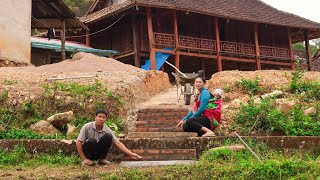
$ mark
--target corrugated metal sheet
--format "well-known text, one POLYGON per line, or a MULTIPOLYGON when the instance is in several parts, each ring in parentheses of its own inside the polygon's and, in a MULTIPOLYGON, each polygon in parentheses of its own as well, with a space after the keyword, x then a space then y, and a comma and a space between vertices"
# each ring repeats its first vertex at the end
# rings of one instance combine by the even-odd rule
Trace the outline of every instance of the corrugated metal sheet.
MULTIPOLYGON (((113 50, 104 50, 87 47, 86 45, 73 42, 66 41, 65 46, 65 51, 70 52, 85 52, 94 54, 100 56, 108 57, 112 57, 113 55, 118 54, 118 52, 113 50)), ((47 49, 59 52, 61 51, 61 41, 59 40, 53 39, 49 40, 45 38, 33 37, 31 39, 31 44, 33 48, 47 49)))

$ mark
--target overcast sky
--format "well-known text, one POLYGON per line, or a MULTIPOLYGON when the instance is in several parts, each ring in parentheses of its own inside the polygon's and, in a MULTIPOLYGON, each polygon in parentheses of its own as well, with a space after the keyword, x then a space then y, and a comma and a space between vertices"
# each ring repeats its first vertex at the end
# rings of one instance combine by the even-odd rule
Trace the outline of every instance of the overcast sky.
POLYGON ((320 1, 318 0, 260 0, 280 10, 298 15, 299 16, 315 21, 320 23, 320 6, 318 5, 320 1))

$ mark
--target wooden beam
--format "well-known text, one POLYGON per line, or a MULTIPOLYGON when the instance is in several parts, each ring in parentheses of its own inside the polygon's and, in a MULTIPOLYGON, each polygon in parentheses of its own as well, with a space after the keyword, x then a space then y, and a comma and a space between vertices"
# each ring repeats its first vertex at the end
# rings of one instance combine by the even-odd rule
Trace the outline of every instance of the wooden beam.
MULTIPOLYGON (((176 56, 175 57, 175 65, 177 68, 178 70, 180 66, 180 58, 179 45, 179 41, 178 26, 177 19, 176 10, 173 10, 173 23, 174 23, 173 25, 174 29, 175 45, 176 56)), ((175 70, 176 73, 179 71, 175 70)))
POLYGON ((139 68, 140 68, 140 61, 141 63, 140 56, 140 50, 139 35, 137 29, 137 25, 136 16, 134 15, 132 15, 131 18, 132 32, 133 36, 133 40, 134 56, 135 66, 139 68))
POLYGON ((233 57, 223 56, 221 57, 225 60, 235 61, 238 62, 243 62, 254 63, 257 61, 253 59, 245 59, 233 57))
POLYGON ((218 57, 216 55, 212 55, 202 54, 193 53, 185 52, 179 52, 180 55, 189 56, 197 57, 208 58, 215 59, 218 57))
POLYGON ((156 52, 160 52, 169 54, 174 55, 176 55, 176 52, 173 50, 157 49, 155 49, 156 52))
POLYGON ((256 68, 257 70, 261 70, 260 54, 259 40, 258 37, 259 39, 258 34, 258 24, 256 23, 254 23, 254 38, 255 42, 256 58, 256 68))
POLYGON ((279 62, 273 61, 269 61, 261 60, 260 62, 263 64, 277 65, 282 66, 291 66, 291 63, 279 62))
POLYGON ((63 19, 62 22, 61 37, 61 56, 62 60, 65 60, 66 59, 65 46, 65 30, 66 32, 65 27, 65 19, 63 19))
POLYGON ((215 34, 215 35, 217 46, 217 67, 219 72, 222 71, 222 61, 221 54, 220 39, 219 28, 219 24, 218 17, 214 17, 215 34))
POLYGON ((287 29, 288 33, 288 40, 289 52, 290 60, 291 68, 293 71, 294 67, 294 57, 292 45, 291 32, 290 28, 287 29))
POLYGON ((308 30, 304 30, 305 47, 306 49, 306 57, 308 65, 308 71, 311 71, 311 61, 310 52, 309 41, 309 37, 308 30))
POLYGON ((129 52, 121 54, 122 55, 116 55, 112 57, 115 59, 119 59, 133 55, 134 55, 134 52, 130 51, 129 52))
POLYGON ((89 32, 90 31, 86 30, 86 46, 90 47, 90 37, 89 32))
POLYGON ((154 39, 153 35, 152 20, 151 8, 149 7, 147 7, 147 24, 148 32, 149 42, 150 54, 150 58, 151 70, 156 70, 156 61, 155 56, 154 39))

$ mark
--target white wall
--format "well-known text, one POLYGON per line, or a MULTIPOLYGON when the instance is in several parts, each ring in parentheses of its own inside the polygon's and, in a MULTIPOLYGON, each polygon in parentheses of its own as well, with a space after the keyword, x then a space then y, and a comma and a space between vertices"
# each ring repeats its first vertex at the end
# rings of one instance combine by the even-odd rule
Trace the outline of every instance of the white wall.
POLYGON ((7 59, 15 61, 22 62, 30 63, 31 55, 31 16, 32 0, 1 0, 0 11, 0 59, 7 59))

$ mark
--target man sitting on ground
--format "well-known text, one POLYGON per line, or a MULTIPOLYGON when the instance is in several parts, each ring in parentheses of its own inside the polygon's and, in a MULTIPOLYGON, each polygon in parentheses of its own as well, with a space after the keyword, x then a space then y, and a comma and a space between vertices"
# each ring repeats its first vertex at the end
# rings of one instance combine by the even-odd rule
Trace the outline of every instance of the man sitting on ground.
POLYGON ((142 157, 126 148, 126 146, 117 139, 111 129, 105 124, 109 113, 105 110, 97 110, 95 116, 95 121, 87 123, 81 129, 76 142, 77 150, 82 160, 82 165, 90 166, 93 165, 92 160, 98 160, 98 163, 104 165, 111 163, 106 160, 106 156, 110 148, 112 143, 117 146, 117 148, 134 159, 140 160, 142 157))

